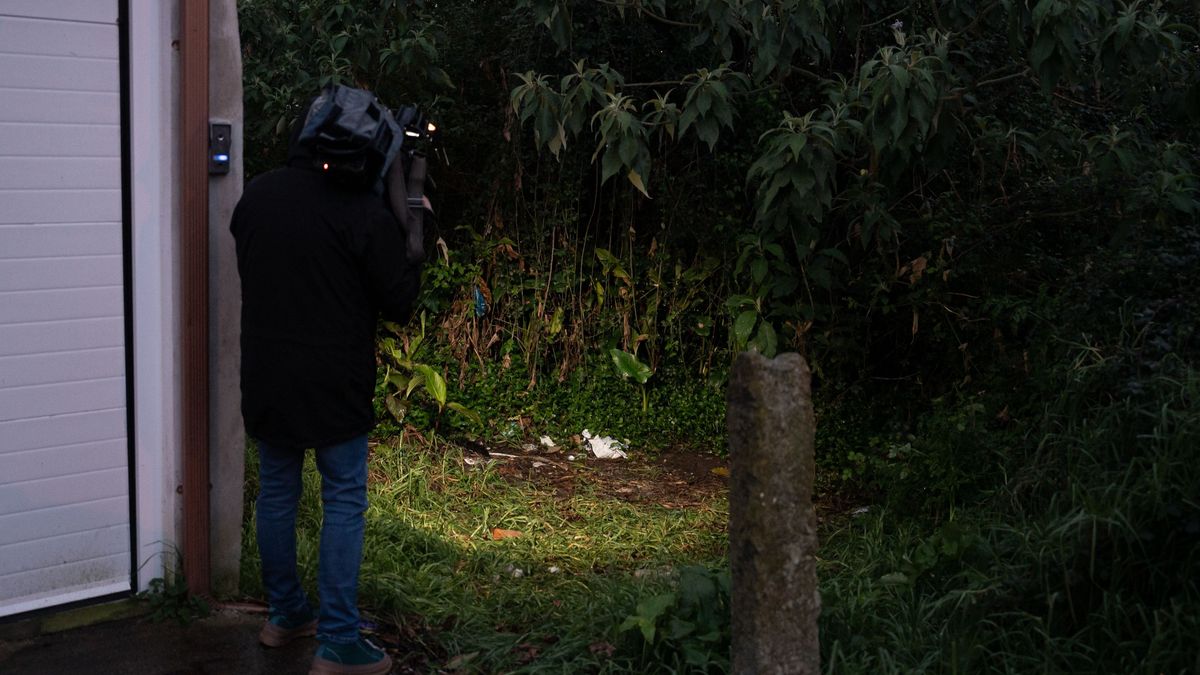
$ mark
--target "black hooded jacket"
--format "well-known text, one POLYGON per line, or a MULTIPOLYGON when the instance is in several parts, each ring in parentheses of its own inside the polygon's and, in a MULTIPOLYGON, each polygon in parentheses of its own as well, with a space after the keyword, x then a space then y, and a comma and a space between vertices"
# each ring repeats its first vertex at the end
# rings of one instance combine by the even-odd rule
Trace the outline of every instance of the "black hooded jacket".
POLYGON ((248 185, 233 214, 230 230, 235 238, 242 287, 241 360, 242 413, 248 435, 275 445, 300 449, 340 443, 367 432, 374 426, 373 397, 376 375, 374 340, 378 316, 399 322, 408 320, 419 285, 419 266, 407 263, 403 232, 380 195, 336 182, 312 166, 311 161, 294 151, 287 166, 261 175, 248 185))

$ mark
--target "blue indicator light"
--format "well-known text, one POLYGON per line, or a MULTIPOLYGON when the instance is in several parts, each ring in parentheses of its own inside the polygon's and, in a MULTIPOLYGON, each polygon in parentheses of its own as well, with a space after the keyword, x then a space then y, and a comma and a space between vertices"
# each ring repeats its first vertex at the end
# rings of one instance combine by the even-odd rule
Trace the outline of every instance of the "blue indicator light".
POLYGON ((213 160, 220 162, 225 162, 229 161, 229 154, 218 154, 213 156, 213 160))

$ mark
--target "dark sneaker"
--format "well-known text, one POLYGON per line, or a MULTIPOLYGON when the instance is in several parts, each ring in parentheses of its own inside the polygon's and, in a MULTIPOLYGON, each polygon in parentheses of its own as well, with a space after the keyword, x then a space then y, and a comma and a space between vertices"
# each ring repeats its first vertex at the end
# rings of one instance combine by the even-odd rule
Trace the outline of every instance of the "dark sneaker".
POLYGON ((309 675, 385 675, 392 670, 392 658, 368 640, 360 637, 357 642, 348 644, 322 643, 316 651, 309 675))
POLYGON ((259 639, 260 643, 268 647, 279 647, 299 638, 316 635, 317 626, 317 614, 311 607, 300 613, 291 615, 272 612, 267 622, 260 632, 259 639))

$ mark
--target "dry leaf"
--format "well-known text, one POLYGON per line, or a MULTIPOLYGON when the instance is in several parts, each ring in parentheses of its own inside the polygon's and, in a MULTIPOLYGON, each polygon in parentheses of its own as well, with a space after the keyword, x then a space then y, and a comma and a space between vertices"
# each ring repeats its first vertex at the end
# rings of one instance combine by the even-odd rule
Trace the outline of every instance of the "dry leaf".
POLYGON ((523 535, 521 531, 498 528, 494 528, 491 530, 492 540, 500 540, 519 537, 523 535))
POLYGON ((713 475, 726 478, 730 476, 730 470, 726 467, 713 467, 710 471, 713 475))
POLYGON ((615 646, 607 642, 597 642, 589 645, 589 651, 593 654, 599 656, 610 657, 614 654, 616 650, 615 646))
POLYGON ((915 284, 917 283, 923 274, 927 267, 927 260, 923 255, 911 261, 911 270, 910 283, 915 284))

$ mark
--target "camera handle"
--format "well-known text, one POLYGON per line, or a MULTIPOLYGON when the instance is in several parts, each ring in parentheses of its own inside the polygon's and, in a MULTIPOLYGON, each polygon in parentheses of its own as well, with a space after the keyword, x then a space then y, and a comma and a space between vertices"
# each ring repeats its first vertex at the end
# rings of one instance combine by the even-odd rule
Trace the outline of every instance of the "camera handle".
POLYGON ((426 158, 422 155, 414 154, 411 159, 406 177, 403 160, 399 156, 388 171, 387 182, 389 204, 406 235, 407 260, 411 264, 416 264, 424 261, 424 192, 426 173, 426 158))

